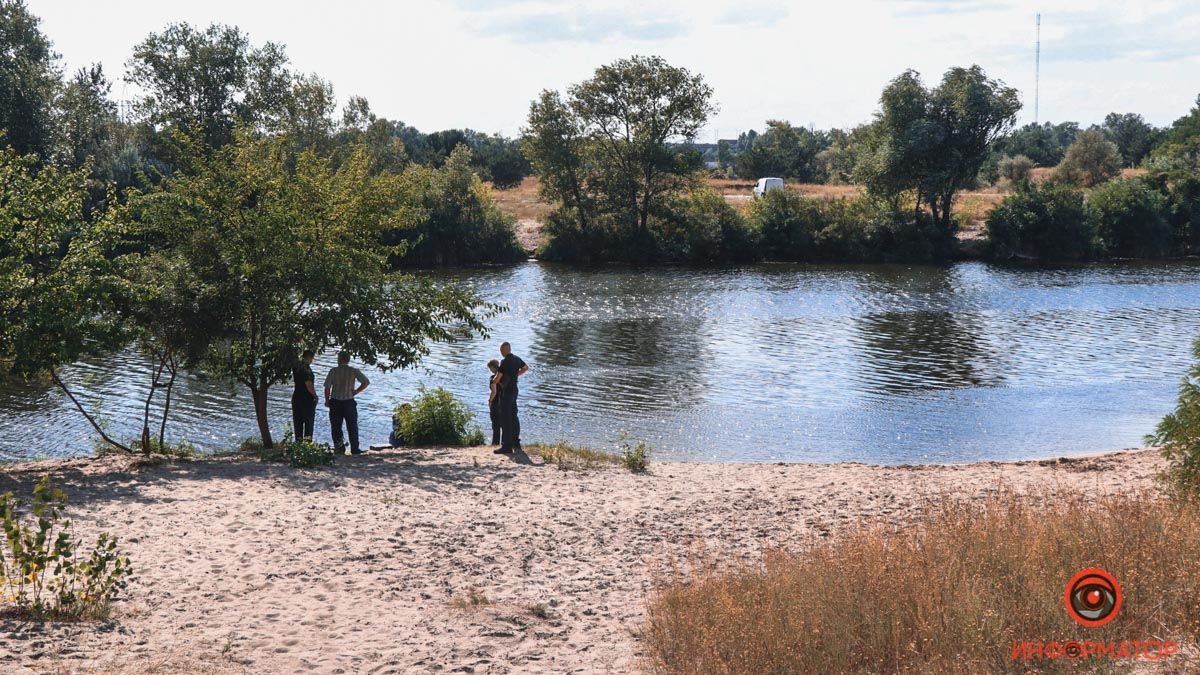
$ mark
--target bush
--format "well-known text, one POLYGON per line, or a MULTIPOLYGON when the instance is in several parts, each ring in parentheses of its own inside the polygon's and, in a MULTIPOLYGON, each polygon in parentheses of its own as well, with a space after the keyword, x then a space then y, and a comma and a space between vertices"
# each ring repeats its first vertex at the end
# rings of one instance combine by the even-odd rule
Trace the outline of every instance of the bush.
POLYGON ((0 547, 0 604, 7 604, 18 616, 41 620, 73 620, 103 618, 107 616, 111 604, 126 587, 131 571, 128 557, 118 549, 117 541, 106 533, 99 535, 96 545, 85 559, 79 559, 71 531, 71 522, 63 517, 67 497, 61 490, 51 488, 47 475, 35 486, 29 517, 24 519, 20 513, 22 505, 10 492, 0 496, 0 519, 5 537, 5 545, 0 547))
POLYGON ((648 471, 652 449, 648 444, 643 441, 633 442, 626 437, 622 437, 621 444, 622 452, 621 457, 623 466, 632 473, 641 474, 648 471))
POLYGON ((1080 133, 1074 142, 1069 146, 1063 159, 1056 168, 1056 177, 1062 181, 1086 187, 1098 185, 1120 174, 1122 163, 1122 158, 1116 145, 1106 139, 1103 133, 1097 130, 1088 130, 1080 133))
POLYGON ((1116 257, 1152 257, 1166 255, 1172 251, 1172 229, 1167 219, 1168 207, 1166 196, 1143 179, 1114 180, 1094 189, 1087 196, 1088 214, 1107 254, 1116 257))
POLYGON ((1200 338, 1193 344, 1193 351, 1196 361, 1181 383, 1176 408, 1159 423, 1154 434, 1146 436, 1146 443, 1160 447, 1168 465, 1165 476, 1172 488, 1182 493, 1200 496, 1200 338))
POLYGON ((471 165, 471 152, 466 145, 458 145, 442 168, 419 165, 411 166, 400 176, 406 203, 416 220, 412 228, 395 230, 389 235, 388 244, 403 240, 411 242, 411 249, 397 262, 402 265, 441 266, 462 264, 515 262, 526 258, 516 239, 514 218, 503 213, 497 206, 491 191, 474 172, 471 165))
POLYGON ((418 396, 408 405, 398 405, 393 414, 394 435, 404 439, 407 445, 428 445, 471 446, 483 444, 483 435, 478 426, 467 429, 474 417, 464 404, 443 388, 426 389, 423 385, 418 385, 418 396))
POLYGON ((717 190, 702 189, 671 198, 668 204, 668 214, 652 222, 659 259, 663 261, 701 263, 726 262, 742 262, 754 260, 757 254, 755 238, 741 214, 717 190))
MULTIPOLYGON (((1200 502, 1174 503, 1146 493, 1098 498, 1093 495, 1020 495, 1001 492, 982 501, 965 500, 933 505, 913 522, 859 527, 798 552, 768 551, 763 565, 721 567, 711 558, 692 561, 692 573, 675 572, 661 579, 649 601, 645 634, 652 671, 664 673, 948 673, 1021 672, 1057 669, 1053 661, 1013 661, 1013 643, 1084 638, 1104 643, 1146 639, 1192 642, 1200 637, 1195 611, 1200 602, 1200 502), (1064 588, 1073 575, 1087 567, 1102 567, 1117 577, 1125 598, 1116 622, 1082 633, 1063 608, 1064 588)), ((1062 663, 1062 670, 1107 672, 1118 663, 1087 659, 1062 663)))
POLYGON ((810 199, 791 189, 781 189, 768 192, 761 198, 754 201, 750 207, 749 216, 759 235, 762 255, 769 260, 780 261, 784 260, 804 261, 816 258, 816 234, 826 225, 818 200, 810 199))
POLYGON ((998 176, 1013 183, 1028 182, 1035 163, 1028 157, 1024 155, 1017 155, 1015 156, 1005 156, 1000 159, 998 165, 998 176))
POLYGON ((1176 251, 1192 254, 1200 253, 1200 177, 1192 174, 1183 174, 1171 181, 1168 198, 1170 206, 1170 221, 1174 234, 1176 251))
POLYGON ((283 442, 282 460, 287 462, 294 468, 307 468, 332 465, 335 460, 336 454, 332 446, 328 444, 318 444, 310 438, 293 439, 289 430, 283 442))
POLYGON ((1001 204, 992 210, 987 219, 987 234, 992 256, 1003 259, 1018 256, 1029 256, 1048 261, 1068 261, 1088 259, 1097 253, 1099 244, 1092 222, 1088 217, 1082 192, 1067 185, 1048 182, 1040 185, 1019 184, 1016 190, 1005 197, 1001 204))

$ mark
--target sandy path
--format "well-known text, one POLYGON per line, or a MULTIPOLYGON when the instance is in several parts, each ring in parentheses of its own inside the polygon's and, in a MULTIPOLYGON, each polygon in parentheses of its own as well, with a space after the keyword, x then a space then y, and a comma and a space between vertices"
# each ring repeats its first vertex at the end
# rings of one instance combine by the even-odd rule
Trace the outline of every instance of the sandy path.
POLYGON ((638 668, 638 633, 652 564, 700 545, 729 556, 755 558, 764 545, 798 545, 862 518, 903 519, 940 494, 979 495, 1005 484, 1017 489, 1120 491, 1148 486, 1160 465, 1157 454, 1143 451, 1056 462, 994 463, 916 468, 857 465, 755 465, 660 463, 645 477, 610 468, 582 474, 496 456, 484 449, 435 449, 342 458, 335 468, 303 471, 234 458, 131 467, 125 459, 44 462, 0 467, 0 490, 27 494, 34 481, 49 469, 68 490, 79 534, 105 529, 118 534, 133 559, 138 577, 112 620, 101 625, 37 626, 0 620, 0 669, 4 672, 424 672, 624 672, 638 668), (492 603, 478 607, 457 606, 474 588, 492 603))

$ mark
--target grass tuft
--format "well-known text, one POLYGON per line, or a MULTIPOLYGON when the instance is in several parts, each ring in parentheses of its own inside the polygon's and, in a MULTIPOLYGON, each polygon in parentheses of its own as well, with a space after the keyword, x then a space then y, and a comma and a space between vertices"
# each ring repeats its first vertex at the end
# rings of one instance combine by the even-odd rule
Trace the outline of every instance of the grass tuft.
POLYGON ((523 449, 530 455, 541 457, 545 463, 554 465, 563 470, 587 470, 622 464, 622 458, 618 455, 608 452, 571 444, 561 441, 551 444, 536 444, 527 446, 523 449))
POLYGON ((476 588, 472 587, 464 594, 454 596, 451 600, 451 605, 456 608, 465 610, 476 609, 493 604, 491 600, 482 592, 476 588))

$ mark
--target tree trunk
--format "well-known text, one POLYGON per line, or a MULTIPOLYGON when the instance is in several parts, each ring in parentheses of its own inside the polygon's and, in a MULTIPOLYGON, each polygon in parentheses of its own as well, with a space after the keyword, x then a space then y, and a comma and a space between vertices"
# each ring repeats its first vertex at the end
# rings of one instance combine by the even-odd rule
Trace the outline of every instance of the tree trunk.
POLYGON ((117 448, 127 453, 133 453, 130 448, 110 438, 91 415, 87 412, 60 378, 56 370, 51 370, 50 372, 53 381, 70 399, 104 441, 117 448))
POLYGON ((251 387, 251 391, 254 404, 256 417, 262 442, 264 449, 269 449, 273 447, 273 442, 267 417, 267 399, 268 385, 261 385, 257 387, 251 387))
POLYGON ((165 364, 166 357, 159 357, 157 366, 152 372, 152 378, 148 395, 144 404, 143 427, 141 441, 141 449, 144 455, 150 455, 152 447, 150 440, 149 419, 151 403, 165 364))
POLYGON ((168 366, 169 374, 169 379, 167 383, 159 433, 159 446, 160 450, 164 447, 165 437, 165 428, 170 407, 173 384, 176 378, 178 370, 178 365, 172 357, 168 366))

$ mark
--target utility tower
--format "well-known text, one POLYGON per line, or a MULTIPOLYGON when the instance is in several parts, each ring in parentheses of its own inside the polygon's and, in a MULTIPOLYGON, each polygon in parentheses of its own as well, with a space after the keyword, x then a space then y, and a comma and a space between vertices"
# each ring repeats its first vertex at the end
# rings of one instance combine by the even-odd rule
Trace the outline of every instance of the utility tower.
POLYGON ((1036 17, 1035 63, 1035 91, 1034 122, 1036 125, 1039 121, 1039 105, 1040 83, 1040 37, 1041 15, 1037 12, 1036 17))

